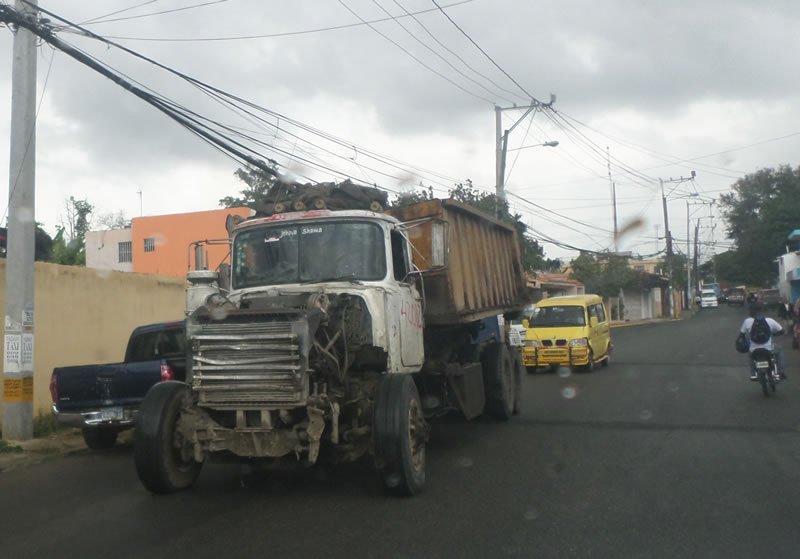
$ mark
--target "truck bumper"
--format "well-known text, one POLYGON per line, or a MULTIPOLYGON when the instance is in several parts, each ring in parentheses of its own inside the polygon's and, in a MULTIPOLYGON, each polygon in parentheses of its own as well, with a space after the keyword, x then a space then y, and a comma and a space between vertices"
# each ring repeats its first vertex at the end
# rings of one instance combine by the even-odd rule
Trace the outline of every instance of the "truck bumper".
POLYGON ((52 405, 52 411, 58 422, 61 425, 80 428, 89 428, 112 427, 123 429, 134 427, 136 417, 139 409, 127 407, 114 407, 93 409, 77 412, 63 412, 59 411, 56 405, 52 405))
POLYGON ((588 346, 579 346, 577 347, 539 348, 523 347, 522 352, 523 362, 526 367, 541 367, 556 364, 567 366, 580 366, 588 364, 589 356, 588 346))

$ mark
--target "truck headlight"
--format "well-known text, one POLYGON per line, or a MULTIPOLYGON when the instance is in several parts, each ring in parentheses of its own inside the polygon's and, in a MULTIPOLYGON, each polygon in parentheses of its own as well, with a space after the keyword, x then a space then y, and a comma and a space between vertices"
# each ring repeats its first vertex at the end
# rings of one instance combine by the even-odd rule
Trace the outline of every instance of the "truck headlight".
POLYGON ((539 341, 535 340, 525 340, 525 347, 531 347, 535 348, 540 346, 540 345, 539 341))
POLYGON ((588 339, 586 338, 577 338, 570 341, 569 344, 570 347, 583 347, 588 345, 588 339))

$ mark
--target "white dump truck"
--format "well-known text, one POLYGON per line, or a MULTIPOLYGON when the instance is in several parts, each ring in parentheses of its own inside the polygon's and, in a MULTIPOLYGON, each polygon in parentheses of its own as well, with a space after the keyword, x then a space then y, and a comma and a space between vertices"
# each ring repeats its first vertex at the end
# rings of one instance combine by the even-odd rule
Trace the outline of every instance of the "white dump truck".
POLYGON ((470 419, 482 414, 506 421, 518 410, 523 364, 517 347, 510 347, 500 317, 513 318, 525 305, 525 284, 516 229, 454 200, 431 200, 388 210, 330 210, 317 200, 312 209, 250 218, 231 226, 231 263, 218 271, 190 271, 186 323, 187 367, 186 382, 160 382, 149 391, 141 407, 134 440, 135 463, 140 480, 153 493, 167 493, 192 486, 208 456, 217 454, 280 466, 287 462, 312 465, 319 461, 350 462, 371 454, 387 493, 413 495, 423 488, 426 476, 426 444, 429 418, 454 411, 470 419))

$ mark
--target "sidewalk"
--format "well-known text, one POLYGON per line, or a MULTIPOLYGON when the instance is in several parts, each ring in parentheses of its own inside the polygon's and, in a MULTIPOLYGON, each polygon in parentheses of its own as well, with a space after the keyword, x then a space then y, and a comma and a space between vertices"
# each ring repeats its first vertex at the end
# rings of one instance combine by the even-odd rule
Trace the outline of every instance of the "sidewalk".
POLYGON ((696 312, 696 309, 681 309, 680 317, 674 319, 663 317, 659 317, 650 319, 628 320, 621 321, 619 320, 613 320, 609 321, 609 325, 613 328, 646 324, 669 322, 687 319, 693 317, 696 312))
MULTIPOLYGON (((60 429, 44 437, 32 439, 28 441, 10 441, 0 440, 0 473, 42 462, 54 458, 80 452, 90 452, 84 441, 80 430, 75 428, 60 429)), ((118 444, 128 442, 134 431, 130 430, 120 433, 118 444)))

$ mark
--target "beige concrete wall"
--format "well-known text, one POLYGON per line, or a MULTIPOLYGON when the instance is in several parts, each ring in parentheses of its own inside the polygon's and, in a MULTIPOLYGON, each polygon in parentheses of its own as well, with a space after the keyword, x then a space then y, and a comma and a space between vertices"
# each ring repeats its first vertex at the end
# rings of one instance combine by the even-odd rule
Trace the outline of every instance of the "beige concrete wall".
MULTIPOLYGON (((50 408, 49 380, 53 367, 122 361, 130 332, 137 326, 150 323, 183 319, 185 303, 185 280, 180 278, 121 272, 51 264, 37 262, 35 272, 34 410, 47 412, 50 408)), ((0 259, 0 313, 5 314, 6 259, 0 259)))

